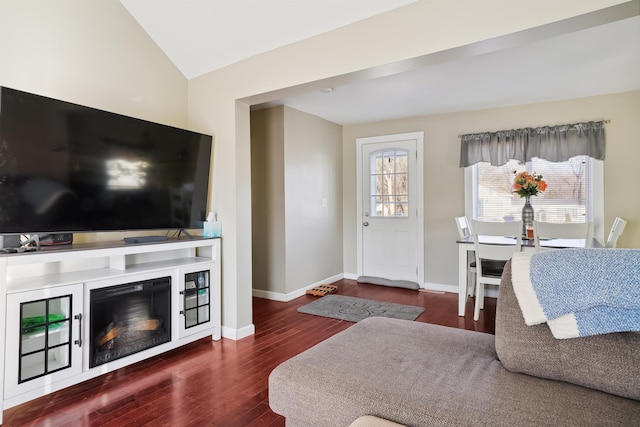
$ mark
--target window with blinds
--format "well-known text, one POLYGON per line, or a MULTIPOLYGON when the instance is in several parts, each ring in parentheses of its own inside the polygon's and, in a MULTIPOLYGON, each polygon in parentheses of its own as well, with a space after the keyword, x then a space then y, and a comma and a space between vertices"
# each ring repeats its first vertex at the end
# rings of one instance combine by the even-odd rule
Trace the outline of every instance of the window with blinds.
POLYGON ((515 172, 525 171, 542 175, 548 186, 546 191, 530 198, 535 214, 535 220, 550 222, 581 222, 590 221, 592 217, 590 195, 591 177, 591 160, 586 156, 576 156, 564 162, 552 162, 537 158, 523 165, 513 160, 502 166, 492 166, 488 163, 477 163, 474 167, 474 195, 473 200, 474 218, 483 221, 499 221, 520 220, 524 199, 511 191, 515 172))

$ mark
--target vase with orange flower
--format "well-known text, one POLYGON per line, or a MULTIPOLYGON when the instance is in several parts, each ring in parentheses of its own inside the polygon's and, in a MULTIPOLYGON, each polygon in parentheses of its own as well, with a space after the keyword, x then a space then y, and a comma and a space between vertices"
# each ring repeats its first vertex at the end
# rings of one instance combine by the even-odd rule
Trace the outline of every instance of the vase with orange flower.
POLYGON ((522 232, 523 236, 528 236, 527 230, 533 230, 534 210, 531 204, 531 196, 536 196, 540 193, 544 192, 547 188, 547 184, 542 175, 535 173, 531 174, 525 171, 521 172, 514 171, 515 178, 512 187, 514 192, 520 196, 525 198, 525 204, 522 210, 522 215, 523 227, 522 232))

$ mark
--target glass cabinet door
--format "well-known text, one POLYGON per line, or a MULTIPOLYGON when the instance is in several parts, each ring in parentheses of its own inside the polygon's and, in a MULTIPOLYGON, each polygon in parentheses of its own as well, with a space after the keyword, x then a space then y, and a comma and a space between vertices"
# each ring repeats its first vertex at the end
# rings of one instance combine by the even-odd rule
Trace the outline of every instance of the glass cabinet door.
POLYGON ((208 270, 185 274, 184 305, 184 327, 187 329, 210 321, 210 272, 208 270))
POLYGON ((72 344, 71 329, 71 320, 72 294, 58 297, 20 303, 20 317, 21 327, 20 331, 19 352, 18 383, 22 382, 71 367, 71 348, 72 344))
POLYGON ((83 288, 82 284, 75 284, 46 289, 14 293, 7 295, 7 314, 6 339, 7 347, 5 377, 5 399, 18 395, 30 390, 40 389, 59 380, 65 380, 82 372, 82 320, 83 288))

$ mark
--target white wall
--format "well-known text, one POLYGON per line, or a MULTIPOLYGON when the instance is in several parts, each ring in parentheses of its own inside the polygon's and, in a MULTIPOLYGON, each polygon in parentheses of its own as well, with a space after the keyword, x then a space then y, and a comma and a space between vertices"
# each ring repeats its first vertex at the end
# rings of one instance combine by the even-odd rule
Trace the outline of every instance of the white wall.
POLYGON ((640 158, 640 146, 637 142, 640 134, 640 91, 555 102, 411 118, 344 127, 343 163, 344 167, 344 272, 355 274, 357 270, 356 249, 356 138, 423 130, 425 134, 424 166, 425 234, 425 281, 430 284, 457 286, 457 247, 455 241, 459 235, 453 218, 464 214, 464 169, 459 167, 460 140, 457 136, 462 134, 607 119, 612 121, 606 125, 607 149, 604 165, 605 209, 605 237, 617 215, 630 221, 619 241, 621 247, 640 247, 640 199, 629 196, 629 181, 635 160, 640 158))
MULTIPOLYGON (((614 0, 563 0, 477 1, 422 0, 333 31, 259 55, 191 80, 189 84, 189 123, 214 135, 216 143, 214 174, 211 197, 224 222, 223 269, 223 324, 231 328, 251 330, 251 272, 250 163, 249 108, 236 100, 252 97, 247 102, 264 102, 275 99, 284 92, 292 94, 326 87, 327 82, 344 81, 344 75, 359 73, 358 77, 374 78, 381 71, 372 68, 421 56, 569 18, 623 2, 614 0)), ((407 69, 401 66, 385 68, 386 73, 407 69)))

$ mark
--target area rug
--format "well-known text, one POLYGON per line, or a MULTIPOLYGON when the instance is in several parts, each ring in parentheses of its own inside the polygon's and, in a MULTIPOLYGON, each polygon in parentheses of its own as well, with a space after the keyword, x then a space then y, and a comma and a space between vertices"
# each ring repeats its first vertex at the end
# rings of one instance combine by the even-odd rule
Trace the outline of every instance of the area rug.
POLYGON ((414 320, 425 311, 423 307, 384 302, 339 295, 327 295, 313 302, 298 308, 297 311, 302 313, 344 320, 353 322, 357 322, 369 317, 384 317, 408 320, 414 320))

